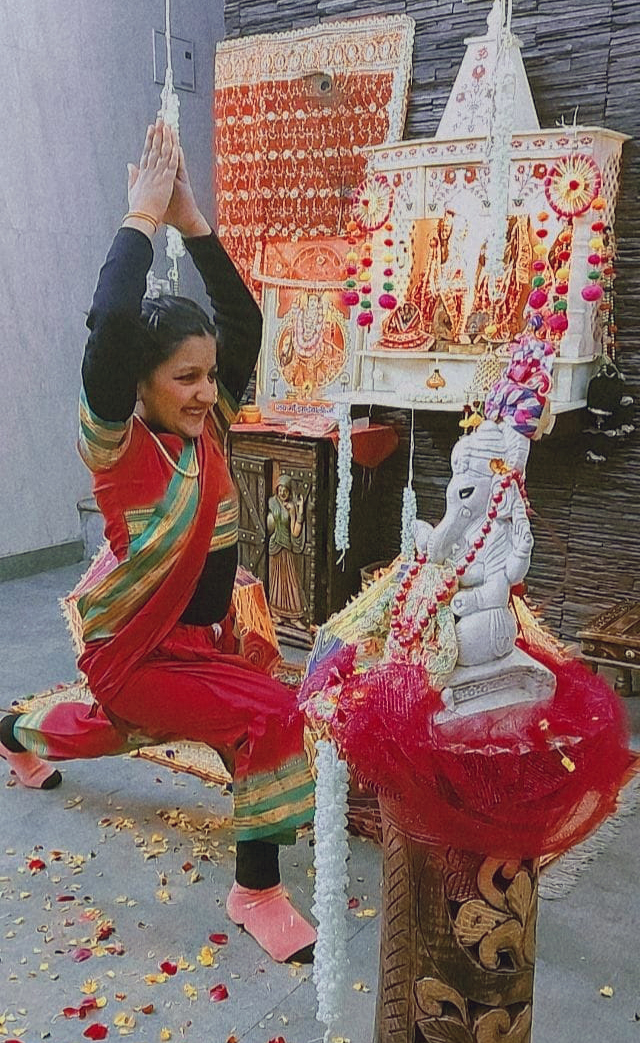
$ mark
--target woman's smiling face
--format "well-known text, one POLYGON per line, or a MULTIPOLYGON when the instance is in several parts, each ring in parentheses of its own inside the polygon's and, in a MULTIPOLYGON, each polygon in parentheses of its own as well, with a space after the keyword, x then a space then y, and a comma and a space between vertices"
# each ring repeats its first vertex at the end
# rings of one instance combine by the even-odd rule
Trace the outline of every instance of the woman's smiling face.
POLYGON ((151 374, 138 384, 139 411, 143 420, 153 429, 179 435, 184 438, 197 438, 203 431, 206 415, 217 399, 216 366, 216 342, 210 334, 187 336, 172 355, 153 370, 151 374))

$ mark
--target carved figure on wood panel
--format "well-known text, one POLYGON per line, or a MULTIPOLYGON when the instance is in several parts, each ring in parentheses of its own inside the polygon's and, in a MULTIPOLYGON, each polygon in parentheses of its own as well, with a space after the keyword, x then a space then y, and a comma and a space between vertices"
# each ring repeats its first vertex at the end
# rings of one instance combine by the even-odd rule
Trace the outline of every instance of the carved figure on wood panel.
POLYGON ((299 578, 294 556, 303 553, 305 540, 304 525, 305 500, 303 494, 293 495, 292 480, 289 475, 281 474, 276 481, 276 493, 268 500, 267 530, 270 536, 268 549, 269 557, 269 603, 275 623, 286 622, 300 629, 306 629, 302 621, 307 607, 306 599, 299 578))

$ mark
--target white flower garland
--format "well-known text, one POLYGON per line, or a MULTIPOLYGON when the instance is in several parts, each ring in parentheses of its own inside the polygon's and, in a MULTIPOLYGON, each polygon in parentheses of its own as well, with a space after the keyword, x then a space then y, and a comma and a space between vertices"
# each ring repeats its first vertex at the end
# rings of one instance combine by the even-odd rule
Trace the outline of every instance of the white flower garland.
POLYGON ((498 34, 490 124, 487 145, 487 155, 489 170, 490 233, 486 253, 486 271, 488 276, 491 299, 495 301, 497 289, 497 281, 503 273, 508 220, 508 212, 511 148, 515 122, 515 105, 516 79, 511 55, 516 44, 510 30, 511 16, 510 5, 504 25, 505 13, 503 4, 500 30, 498 34))
POLYGON ((337 468, 338 476, 338 482, 336 494, 336 509, 334 538, 335 546, 339 553, 338 564, 342 562, 350 545, 349 536, 350 500, 353 479, 351 471, 352 460, 351 423, 350 407, 347 403, 342 408, 339 421, 339 434, 337 468))
POLYGON ((402 557, 406 560, 412 560, 414 556, 415 543, 414 532, 414 524, 417 519, 417 505, 415 492, 411 486, 407 484, 403 492, 401 543, 400 552, 402 557))
POLYGON ((323 1043, 329 1043, 330 1037, 340 1016, 348 963, 347 954, 347 893, 348 881, 347 862, 349 851, 347 836, 347 818, 349 777, 347 763, 339 758, 334 744, 324 740, 317 740, 316 745, 315 835, 314 863, 316 874, 312 912, 318 922, 313 971, 313 979, 317 994, 317 1020, 327 1025, 323 1043))
POLYGON ((412 409, 411 419, 408 476, 407 484, 403 491, 402 519, 401 532, 401 543, 400 554, 406 560, 412 560, 414 556, 415 543, 414 532, 414 524, 417 519, 417 505, 415 493, 413 489, 413 464, 415 448, 415 432, 414 428, 415 414, 412 409))
MULTIPOLYGON (((165 123, 179 132, 179 114, 180 100, 174 88, 171 49, 170 18, 170 6, 171 0, 165 0, 165 24, 166 64, 165 81, 161 93, 161 106, 157 114, 165 123)), ((184 256, 186 252, 182 237, 175 227, 167 225, 166 230, 166 256, 170 264, 167 273, 174 294, 179 294, 179 276, 178 259, 184 256)))

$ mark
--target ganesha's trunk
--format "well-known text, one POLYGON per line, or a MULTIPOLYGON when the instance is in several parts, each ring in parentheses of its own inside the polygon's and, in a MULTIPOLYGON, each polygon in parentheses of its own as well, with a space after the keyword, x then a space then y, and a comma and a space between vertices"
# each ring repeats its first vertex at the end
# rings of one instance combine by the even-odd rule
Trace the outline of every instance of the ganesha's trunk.
POLYGON ((464 545, 463 535, 469 523, 469 519, 460 517, 460 514, 447 511, 441 522, 435 527, 428 540, 427 551, 429 561, 436 564, 442 564, 446 559, 458 556, 464 545))

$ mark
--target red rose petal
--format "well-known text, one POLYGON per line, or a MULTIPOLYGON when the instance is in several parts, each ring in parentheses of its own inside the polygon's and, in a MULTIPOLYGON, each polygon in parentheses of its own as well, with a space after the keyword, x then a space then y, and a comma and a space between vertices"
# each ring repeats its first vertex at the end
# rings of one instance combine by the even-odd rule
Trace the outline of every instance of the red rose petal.
POLYGON ((209 939, 213 944, 220 945, 226 945, 228 942, 228 935, 224 933, 213 933, 209 935, 209 939))
POLYGON ((56 897, 56 902, 64 902, 75 901, 75 895, 60 895, 56 897))
POLYGON ((163 961, 159 966, 160 970, 167 975, 172 976, 176 974, 178 969, 177 964, 173 963, 169 961, 163 961))
POLYGON ((107 1026, 99 1023, 94 1023, 87 1028, 83 1033, 84 1037, 91 1040, 104 1040, 107 1036, 109 1030, 107 1026))
POLYGON ((215 1002, 219 1002, 227 999, 229 995, 227 987, 223 984, 219 984, 209 989, 209 996, 211 1001, 215 1002))
POLYGON ((353 909, 358 908, 360 903, 358 899, 355 897, 353 897, 349 899, 348 904, 348 909, 353 909))
POLYGON ((46 868, 46 864, 43 860, 38 858, 33 858, 28 863, 28 867, 32 873, 38 872, 45 868, 46 868))
POLYGON ((78 1017, 80 1012, 78 1008, 69 1007, 65 1007, 62 1011, 63 1016, 66 1018, 78 1017))
POLYGON ((78 948, 73 952, 72 957, 73 962, 79 963, 84 961, 88 959, 92 956, 92 951, 87 948, 78 948))

